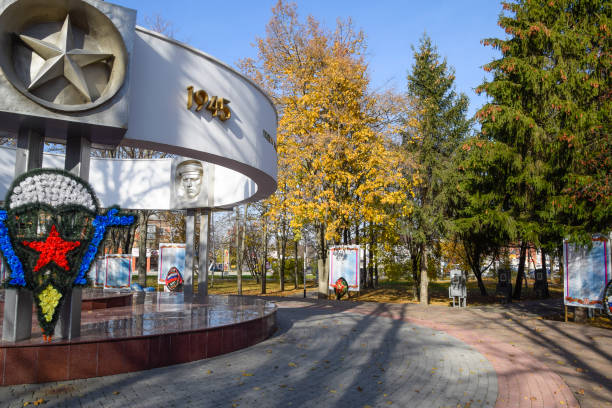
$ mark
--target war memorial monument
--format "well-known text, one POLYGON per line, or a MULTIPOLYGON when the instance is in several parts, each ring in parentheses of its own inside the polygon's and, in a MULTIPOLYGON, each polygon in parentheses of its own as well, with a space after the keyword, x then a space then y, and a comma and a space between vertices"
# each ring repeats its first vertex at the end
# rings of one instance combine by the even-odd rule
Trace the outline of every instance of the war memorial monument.
POLYGON ((139 370, 197 360, 243 348, 266 339, 276 328, 276 305, 265 301, 207 295, 207 274, 199 274, 198 290, 194 292, 193 269, 207 270, 210 212, 269 197, 276 189, 277 159, 275 140, 277 113, 270 99, 254 83, 225 64, 200 51, 135 25, 136 11, 98 0, 0 0, 0 131, 15 138, 16 148, 0 148, 0 249, 8 271, 3 306, 0 383, 6 385, 92 377, 139 370), (183 294, 154 293, 118 301, 121 306, 102 314, 94 312, 117 304, 117 298, 87 299, 83 294, 87 274, 108 228, 128 227, 135 221, 130 209, 186 210, 187 236, 183 294), (121 145, 172 153, 169 159, 136 160, 92 159, 91 148, 112 148, 121 145), (66 144, 65 157, 42 155, 45 141, 66 144), (200 216, 199 255, 194 253, 196 218, 200 216))
MULTIPOLYGON (((543 319, 538 309, 548 313, 551 302, 529 309, 519 305, 465 307, 468 293, 463 274, 458 270, 448 297, 460 299, 461 308, 398 303, 327 300, 331 288, 339 298, 360 290, 360 247, 334 247, 327 274, 319 273, 319 287, 326 299, 277 298, 275 303, 245 296, 214 296, 207 293, 207 274, 193 272, 207 270, 211 213, 268 197, 277 190, 277 112, 270 98, 252 81, 206 53, 135 25, 137 12, 102 0, 0 0, 0 135, 13 137, 16 147, 0 146, 0 250, 5 277, 0 295, 1 324, 0 359, 0 406, 5 406, 204 407, 487 407, 558 407, 603 406, 611 400, 609 352, 612 340, 607 329, 543 319), (117 293, 98 295, 87 287, 103 240, 110 228, 133 228, 135 210, 180 210, 186 212, 186 241, 183 266, 168 265, 173 287, 183 285, 183 292, 117 293), (93 149, 112 149, 120 145, 169 153, 168 159, 126 160, 91 157, 93 149), (44 153, 45 142, 65 144, 65 156, 44 153)), ((565 304, 600 306, 602 281, 607 281, 610 258, 606 240, 593 243, 598 256, 583 257, 581 249, 565 242, 565 257, 603 266, 595 284, 582 286, 585 262, 566 262, 565 304)), ((511 274, 500 270, 496 294, 504 303, 511 301, 511 274)), ((546 273, 536 276, 543 297, 547 292, 546 273)))

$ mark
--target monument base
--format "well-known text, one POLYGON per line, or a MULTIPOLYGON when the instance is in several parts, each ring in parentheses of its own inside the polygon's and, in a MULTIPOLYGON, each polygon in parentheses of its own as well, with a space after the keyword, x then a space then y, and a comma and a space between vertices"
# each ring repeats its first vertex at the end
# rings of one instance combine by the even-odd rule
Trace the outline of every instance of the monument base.
POLYGON ((0 341, 0 384, 7 385, 49 382, 109 375, 143 370, 204 359, 244 348, 265 340, 276 330, 276 306, 272 303, 257 299, 234 296, 207 296, 198 304, 185 303, 182 293, 152 293, 132 294, 132 304, 128 306, 88 310, 82 309, 81 336, 70 340, 55 338, 50 342, 44 342, 37 323, 32 324, 32 337, 27 340, 12 342, 0 341))
POLYGON ((28 339, 31 334, 32 321, 37 319, 32 319, 33 299, 31 291, 19 288, 9 288, 5 290, 4 298, 2 336, 2 341, 13 342, 28 339))

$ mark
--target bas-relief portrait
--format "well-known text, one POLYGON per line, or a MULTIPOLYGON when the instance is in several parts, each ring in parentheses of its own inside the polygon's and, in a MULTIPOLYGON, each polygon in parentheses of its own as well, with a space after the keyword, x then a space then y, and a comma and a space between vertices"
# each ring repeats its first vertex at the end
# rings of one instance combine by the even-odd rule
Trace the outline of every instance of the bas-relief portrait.
POLYGON ((196 160, 178 160, 173 163, 173 208, 196 208, 208 206, 208 196, 206 186, 204 181, 205 177, 205 168, 201 162, 196 160))

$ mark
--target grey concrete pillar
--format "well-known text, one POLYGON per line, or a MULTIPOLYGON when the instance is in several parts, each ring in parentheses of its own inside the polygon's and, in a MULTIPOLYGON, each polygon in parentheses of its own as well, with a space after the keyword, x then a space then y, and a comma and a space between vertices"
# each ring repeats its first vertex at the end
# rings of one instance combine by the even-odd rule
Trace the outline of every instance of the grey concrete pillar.
MULTIPOLYGON (((55 336, 65 339, 72 339, 80 336, 81 318, 81 312, 82 288, 71 288, 66 294, 61 308, 59 317, 55 332, 55 336)), ((81 178, 87 181, 89 177, 91 142, 85 137, 78 134, 68 134, 66 144, 66 151, 64 169, 81 178)))
MULTIPOLYGON (((7 288, 5 292, 5 298, 2 335, 2 340, 14 342, 31 338, 33 297, 29 290, 17 288, 7 288)), ((17 143, 15 167, 15 177, 28 171, 37 168, 41 168, 42 164, 44 147, 44 133, 33 129, 20 129, 17 136, 17 143)))
POLYGON ((78 135, 70 135, 67 137, 65 162, 64 169, 81 178, 88 181, 89 177, 91 143, 86 137, 76 134, 78 135))
POLYGON ((328 284, 329 276, 329 256, 324 263, 322 259, 318 259, 318 299, 327 299, 329 295, 329 288, 328 284))
POLYGON ((15 177, 30 170, 38 168, 42 168, 43 155, 44 149, 44 133, 31 129, 20 129, 17 136, 17 144, 15 167, 15 177))
POLYGON ((184 281, 183 286, 183 290, 185 298, 185 301, 191 301, 193 294, 193 272, 195 265, 195 223, 196 211, 193 209, 188 209, 185 219, 186 223, 186 240, 185 263, 185 269, 183 272, 183 277, 184 281))
POLYGON ((66 293, 64 300, 61 307, 59 319, 54 332, 54 336, 64 339, 72 339, 80 337, 81 319, 82 287, 76 287, 66 293))
POLYGON ((5 291, 5 297, 3 323, 2 340, 14 342, 31 338, 32 318, 32 313, 33 299, 31 290, 21 288, 7 288, 5 291))
POLYGON ((198 258, 198 268, 199 272, 198 279, 198 297, 201 298, 207 296, 208 273, 209 257, 210 228, 211 218, 211 211, 207 209, 200 211, 200 234, 198 258))

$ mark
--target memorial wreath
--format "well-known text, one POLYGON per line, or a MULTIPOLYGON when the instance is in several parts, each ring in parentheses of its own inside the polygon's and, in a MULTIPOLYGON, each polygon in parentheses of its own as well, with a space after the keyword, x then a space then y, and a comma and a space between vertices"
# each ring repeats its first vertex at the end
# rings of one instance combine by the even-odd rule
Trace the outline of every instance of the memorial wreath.
POLYGON ((6 287, 23 288, 32 291, 38 312, 38 319, 45 340, 51 340, 63 301, 72 287, 86 285, 88 272, 109 227, 133 225, 134 219, 132 215, 119 214, 119 208, 111 208, 104 214, 100 214, 97 197, 89 184, 71 173, 57 169, 36 169, 23 174, 14 180, 6 196, 4 210, 0 210, 0 247, 9 270, 9 276, 4 283, 6 287))

